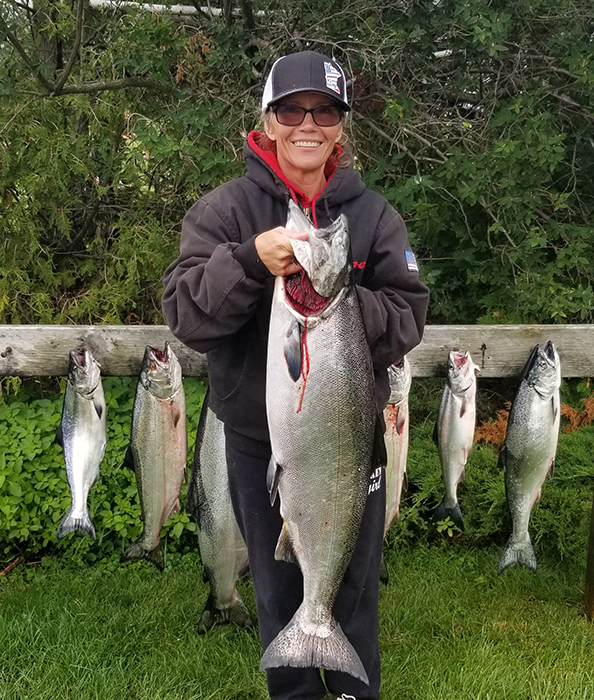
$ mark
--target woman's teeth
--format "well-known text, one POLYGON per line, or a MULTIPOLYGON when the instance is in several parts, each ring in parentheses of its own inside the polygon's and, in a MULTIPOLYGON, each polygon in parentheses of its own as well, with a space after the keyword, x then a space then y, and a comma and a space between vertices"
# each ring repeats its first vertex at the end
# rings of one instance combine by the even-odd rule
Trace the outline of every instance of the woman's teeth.
POLYGON ((297 141, 299 142, 294 142, 296 146, 301 147, 318 147, 320 144, 317 142, 301 141, 297 141))

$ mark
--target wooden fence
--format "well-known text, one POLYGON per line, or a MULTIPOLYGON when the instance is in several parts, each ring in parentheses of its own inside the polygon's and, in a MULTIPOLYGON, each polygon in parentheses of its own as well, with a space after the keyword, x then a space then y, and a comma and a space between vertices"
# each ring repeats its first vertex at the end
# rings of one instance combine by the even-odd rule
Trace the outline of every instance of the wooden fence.
MULTIPOLYGON (((36 326, 0 325, 0 376, 59 376, 67 374, 69 351, 84 345, 88 347, 102 367, 105 376, 136 376, 139 372, 146 344, 162 348, 168 340, 180 361, 185 376, 207 376, 206 357, 191 350, 176 340, 166 326, 36 326)), ((594 377, 594 325, 474 325, 447 326, 433 325, 426 327, 423 342, 408 355, 414 377, 443 376, 449 350, 468 350, 479 367, 483 378, 511 377, 519 374, 534 345, 551 340, 555 345, 561 360, 563 377, 594 377)))

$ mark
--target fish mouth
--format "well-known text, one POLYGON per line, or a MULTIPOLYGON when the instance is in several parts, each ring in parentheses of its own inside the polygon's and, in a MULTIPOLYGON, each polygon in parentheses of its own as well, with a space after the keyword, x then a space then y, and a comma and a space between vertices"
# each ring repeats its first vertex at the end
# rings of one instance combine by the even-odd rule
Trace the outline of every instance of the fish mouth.
POLYGON ((86 354, 84 348, 80 348, 70 351, 70 356, 74 364, 79 368, 84 369, 86 364, 86 354))
POLYGON ((297 273, 284 278, 284 283, 285 297, 291 307, 304 316, 316 316, 323 312, 331 303, 333 297, 324 297, 316 292, 311 281, 304 269, 297 273))
POLYGON ((164 350, 157 349, 151 346, 147 346, 147 350, 149 355, 150 367, 151 371, 155 372, 158 368, 165 369, 169 365, 170 357, 169 343, 166 342, 164 350))
POLYGON ((552 366, 555 364, 555 348, 551 340, 549 340, 544 348, 544 352, 545 356, 552 366))
POLYGON ((461 370, 467 364, 468 360, 468 353, 452 352, 451 357, 453 364, 456 369, 461 370))

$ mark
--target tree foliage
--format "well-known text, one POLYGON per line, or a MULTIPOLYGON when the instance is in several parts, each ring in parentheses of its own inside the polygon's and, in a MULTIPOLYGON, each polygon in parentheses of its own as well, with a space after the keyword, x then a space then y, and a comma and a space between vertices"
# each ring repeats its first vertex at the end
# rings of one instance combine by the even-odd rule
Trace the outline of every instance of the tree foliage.
POLYGON ((160 322, 160 275, 176 255, 182 213, 198 196, 242 172, 241 141, 255 124, 264 76, 277 56, 309 47, 336 55, 352 77, 353 117, 349 134, 363 177, 403 213, 433 297, 429 316, 434 323, 592 321, 594 253, 592 180, 594 175, 594 8, 589 0, 410 0, 369 2, 243 0, 236 9, 226 0, 220 18, 203 11, 181 16, 130 6, 91 8, 85 0, 3 0, 0 23, 0 322, 160 322))

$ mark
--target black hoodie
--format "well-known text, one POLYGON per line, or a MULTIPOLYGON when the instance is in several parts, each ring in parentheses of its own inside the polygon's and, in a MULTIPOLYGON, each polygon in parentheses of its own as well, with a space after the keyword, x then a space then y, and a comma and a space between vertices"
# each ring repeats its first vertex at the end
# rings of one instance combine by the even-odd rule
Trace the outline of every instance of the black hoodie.
POLYGON ((267 342, 274 278, 258 257, 254 237, 263 232, 286 224, 290 197, 301 204, 317 227, 326 227, 342 213, 348 217, 354 277, 375 370, 378 409, 382 409, 390 396, 386 368, 421 342, 428 300, 428 290, 419 279, 417 266, 408 242, 404 221, 382 196, 366 188, 358 173, 351 166, 343 167, 329 164, 326 170, 327 184, 311 202, 290 183, 279 169, 274 152, 263 148, 264 138, 259 132, 251 132, 243 149, 247 175, 219 186, 193 205, 184 218, 179 257, 165 271, 163 305, 165 318, 174 335, 186 345, 207 355, 210 386, 209 404, 219 418, 237 432, 262 441, 269 441, 265 405, 265 379, 267 342))

